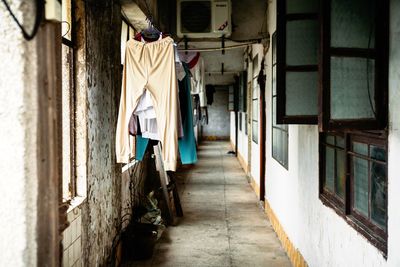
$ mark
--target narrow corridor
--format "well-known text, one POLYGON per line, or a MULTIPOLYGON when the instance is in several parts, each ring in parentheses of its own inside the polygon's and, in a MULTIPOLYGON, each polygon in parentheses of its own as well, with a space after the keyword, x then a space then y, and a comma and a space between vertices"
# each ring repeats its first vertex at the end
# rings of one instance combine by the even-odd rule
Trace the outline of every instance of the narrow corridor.
POLYGON ((231 149, 228 142, 203 142, 199 149, 199 162, 194 166, 178 173, 181 199, 184 211, 184 216, 176 227, 168 227, 155 248, 153 258, 145 262, 134 262, 127 266, 265 266, 291 266, 289 261, 265 214, 259 205, 255 194, 251 187, 248 183, 244 172, 241 168, 236 157, 226 153, 231 149))

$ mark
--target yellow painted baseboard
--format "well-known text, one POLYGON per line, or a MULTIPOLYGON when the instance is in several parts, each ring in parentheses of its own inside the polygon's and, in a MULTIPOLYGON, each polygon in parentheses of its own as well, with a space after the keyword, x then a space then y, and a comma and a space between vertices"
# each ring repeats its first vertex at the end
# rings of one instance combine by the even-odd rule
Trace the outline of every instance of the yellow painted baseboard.
POLYGON ((230 141, 230 145, 232 150, 236 149, 235 148, 235 145, 233 143, 231 139, 230 141))
POLYGON ((248 165, 246 159, 245 161, 243 157, 238 151, 238 153, 237 157, 240 164, 244 170, 246 174, 247 174, 249 170, 248 169, 248 165))
POLYGON ((229 136, 202 136, 201 139, 203 141, 216 141, 225 140, 229 140, 229 136))
POLYGON ((290 260, 295 267, 307 267, 308 265, 299 250, 295 248, 293 244, 288 237, 278 219, 273 211, 270 206, 267 200, 265 200, 265 211, 275 232, 276 232, 278 237, 282 244, 290 260))
POLYGON ((255 179, 251 176, 251 173, 250 176, 251 185, 256 194, 258 198, 259 200, 260 198, 260 186, 256 183, 255 179))

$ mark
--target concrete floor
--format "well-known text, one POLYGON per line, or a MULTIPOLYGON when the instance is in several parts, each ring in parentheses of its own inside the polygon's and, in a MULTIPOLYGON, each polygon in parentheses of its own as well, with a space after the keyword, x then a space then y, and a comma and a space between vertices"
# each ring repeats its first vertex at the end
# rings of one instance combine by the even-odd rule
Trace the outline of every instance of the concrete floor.
POLYGON ((183 170, 177 175, 184 215, 177 226, 167 228, 162 237, 157 244, 152 259, 145 261, 132 263, 128 266, 169 266, 173 267, 196 266, 292 266, 283 249, 265 214, 258 203, 256 195, 247 181, 244 171, 242 170, 236 157, 226 154, 231 148, 227 142, 203 142, 199 149, 199 161, 195 166, 183 170))

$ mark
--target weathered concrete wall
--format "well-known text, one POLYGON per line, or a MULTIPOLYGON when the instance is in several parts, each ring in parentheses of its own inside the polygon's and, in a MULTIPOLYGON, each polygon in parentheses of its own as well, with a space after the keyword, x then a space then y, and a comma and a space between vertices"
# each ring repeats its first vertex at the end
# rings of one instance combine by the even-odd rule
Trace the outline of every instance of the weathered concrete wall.
POLYGON ((82 208, 83 241, 82 241, 84 262, 86 266, 101 266, 106 264, 106 260, 111 251, 112 241, 117 233, 121 216, 121 167, 117 164, 114 151, 115 143, 115 135, 117 116, 117 101, 120 90, 121 73, 120 60, 120 31, 121 23, 120 6, 116 1, 98 0, 88 0, 86 4, 86 58, 88 115, 87 136, 88 140, 87 181, 88 192, 86 201, 82 208))
POLYGON ((224 138, 228 139, 230 132, 230 113, 228 110, 229 92, 227 87, 217 87, 214 96, 214 101, 212 105, 208 105, 208 114, 209 118, 208 125, 202 126, 202 137, 211 137, 224 138))
MULTIPOLYGON (((37 244, 36 239, 38 174, 37 176, 37 133, 38 113, 37 52, 35 40, 28 42, 24 40, 20 31, 4 6, 0 4, 0 84, 0 178, 0 195, 2 195, 0 213, 0 266, 37 266, 37 244)), ((29 26, 33 24, 34 1, 14 0, 9 2, 13 11, 21 22, 30 30, 29 26)))

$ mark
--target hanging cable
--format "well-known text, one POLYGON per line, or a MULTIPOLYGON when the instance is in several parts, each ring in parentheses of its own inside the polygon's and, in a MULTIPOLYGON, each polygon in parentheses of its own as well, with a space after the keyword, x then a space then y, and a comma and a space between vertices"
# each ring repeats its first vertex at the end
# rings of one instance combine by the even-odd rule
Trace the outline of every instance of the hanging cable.
POLYGON ((67 21, 63 21, 60 23, 66 23, 68 26, 68 28, 65 34, 62 35, 62 37, 64 37, 70 32, 71 28, 71 26, 69 22, 67 21))
POLYGON ((13 19, 22 32, 24 38, 28 41, 32 40, 35 36, 39 28, 41 22, 43 18, 44 2, 44 0, 36 0, 36 15, 34 25, 31 33, 28 33, 18 20, 13 12, 10 7, 6 0, 2 0, 2 1, 13 19))

